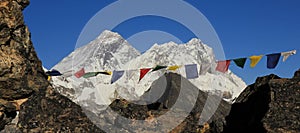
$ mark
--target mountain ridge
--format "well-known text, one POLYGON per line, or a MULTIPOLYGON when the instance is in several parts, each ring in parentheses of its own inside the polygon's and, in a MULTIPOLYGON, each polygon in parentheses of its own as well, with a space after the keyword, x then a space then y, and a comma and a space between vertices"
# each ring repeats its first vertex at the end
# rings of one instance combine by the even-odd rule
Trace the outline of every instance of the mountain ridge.
MULTIPOLYGON (((86 72, 109 70, 126 70, 126 71, 123 77, 113 84, 109 84, 111 76, 101 75, 87 79, 82 78, 78 79, 73 76, 67 78, 68 82, 65 82, 63 78, 57 77, 53 77, 52 82, 59 92, 68 97, 75 102, 84 105, 86 105, 93 102, 100 105, 108 106, 113 100, 113 99, 122 97, 128 100, 137 100, 146 91, 151 87, 152 83, 166 72, 165 70, 161 70, 148 73, 138 84, 139 74, 139 69, 144 67, 151 68, 157 65, 175 65, 198 64, 198 70, 200 70, 199 64, 210 64, 209 70, 205 75, 201 75, 199 78, 190 80, 192 83, 202 90, 214 93, 221 93, 225 92, 230 95, 226 97, 229 101, 238 95, 246 85, 244 82, 230 71, 224 74, 220 73, 215 70, 216 63, 213 51, 209 46, 205 44, 199 39, 195 38, 184 44, 177 44, 173 42, 165 43, 160 45, 155 44, 148 50, 145 53, 141 54, 124 39, 118 33, 114 33, 106 30, 101 34, 95 40, 90 42, 89 44, 74 51, 61 62, 57 64, 54 68, 61 71, 73 70, 73 74, 82 68, 84 68, 86 72), (107 60, 105 55, 112 55, 107 60), (114 45, 120 46, 122 47, 113 47, 114 45), (72 67, 70 64, 77 65, 72 67)), ((185 76, 185 71, 182 66, 179 70, 175 71, 175 73, 179 73, 185 76)))

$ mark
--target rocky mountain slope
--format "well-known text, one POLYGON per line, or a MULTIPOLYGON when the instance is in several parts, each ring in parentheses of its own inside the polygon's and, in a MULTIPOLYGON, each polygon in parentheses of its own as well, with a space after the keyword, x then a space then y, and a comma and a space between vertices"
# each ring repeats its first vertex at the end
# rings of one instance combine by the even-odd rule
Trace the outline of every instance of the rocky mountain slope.
POLYGON ((22 10, 29 4, 29 0, 1 0, 0 3, 0 70, 0 132, 6 133, 9 132, 103 132, 91 122, 82 111, 80 107, 65 97, 54 91, 47 80, 46 75, 43 71, 41 61, 38 59, 30 38, 30 33, 27 26, 24 24, 22 10))
POLYGON ((221 96, 206 93, 200 90, 189 81, 178 74, 168 73, 156 80, 151 88, 143 95, 141 97, 140 101, 130 101, 123 99, 116 99, 106 110, 99 112, 97 116, 93 113, 87 113, 93 122, 102 129, 108 132, 116 132, 120 131, 125 132, 178 132, 219 132, 223 131, 223 125, 225 122, 225 116, 230 112, 230 104, 224 101, 221 96), (163 90, 163 92, 161 96, 150 104, 147 102, 163 90), (160 84, 166 84, 168 88, 163 88, 160 84))
POLYGON ((226 118, 225 132, 266 132, 276 133, 283 132, 296 133, 300 132, 300 68, 294 75, 294 77, 290 79, 285 78, 281 78, 275 75, 270 75, 263 77, 257 78, 256 82, 245 89, 237 99, 235 103, 232 105, 230 113, 226 118))

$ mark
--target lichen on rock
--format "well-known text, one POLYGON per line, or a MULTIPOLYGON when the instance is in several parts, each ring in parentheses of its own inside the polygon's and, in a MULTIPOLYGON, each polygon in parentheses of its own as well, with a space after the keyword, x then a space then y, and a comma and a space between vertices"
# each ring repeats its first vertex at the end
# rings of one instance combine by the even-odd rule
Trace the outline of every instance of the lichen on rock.
POLYGON ((54 90, 47 80, 46 75, 43 70, 41 61, 39 60, 31 42, 29 29, 24 23, 22 11, 29 4, 29 0, 0 0, 0 132, 51 132, 103 132, 90 121, 82 111, 80 107, 65 97, 54 91, 54 90))

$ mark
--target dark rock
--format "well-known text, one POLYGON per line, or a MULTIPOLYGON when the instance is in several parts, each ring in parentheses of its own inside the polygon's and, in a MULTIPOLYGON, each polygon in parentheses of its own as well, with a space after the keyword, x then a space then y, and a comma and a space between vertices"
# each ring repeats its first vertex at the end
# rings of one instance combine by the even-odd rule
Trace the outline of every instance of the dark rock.
POLYGON ((300 113, 299 115, 300 109, 300 89, 300 79, 295 78, 291 79, 282 79, 275 75, 268 75, 270 76, 261 77, 257 79, 255 83, 247 87, 240 95, 232 106, 231 110, 229 114, 226 118, 226 125, 224 128, 224 132, 272 132, 276 133, 281 132, 300 132, 300 113))
POLYGON ((46 78, 46 74, 43 72, 41 61, 38 59, 30 38, 30 33, 27 26, 24 24, 22 10, 29 4, 29 0, 0 0, 0 80, 0 132, 45 132, 49 131, 54 132, 103 132, 90 121, 82 111, 80 107, 65 97, 59 94, 53 90, 46 78))
POLYGON ((300 78, 300 69, 294 73, 294 77, 292 78, 300 78))
POLYGON ((133 101, 131 102, 123 99, 115 100, 109 107, 109 109, 100 113, 102 117, 94 116, 89 118, 95 118, 93 121, 99 125, 101 129, 118 130, 124 130, 130 132, 168 132, 166 131, 175 132, 199 132, 203 130, 207 132, 219 132, 223 131, 223 125, 225 122, 225 117, 229 112, 230 106, 231 105, 221 99, 222 95, 219 96, 213 95, 208 99, 209 94, 201 91, 187 80, 177 74, 169 73, 155 81, 149 91, 144 94, 139 101, 133 101), (200 117, 203 112, 214 112, 211 117, 207 118, 208 122, 204 125, 200 124, 201 121, 206 121, 200 117), (212 109, 214 104, 217 104, 216 111, 212 109), (205 102, 208 102, 208 106, 204 109, 205 102), (117 113, 117 116, 113 115, 113 112, 117 113), (151 103, 152 98, 156 100, 151 103), (145 121, 145 123, 138 121, 137 120, 145 121), (171 112, 171 115, 165 115, 171 112), (110 123, 110 127, 108 128, 108 123, 110 123), (127 119, 127 121, 119 117, 127 119), (173 128, 172 124, 176 124, 173 128), (161 96, 157 94, 162 94, 161 96), (163 123, 165 127, 162 126, 163 123))
POLYGON ((36 93, 29 97, 28 101, 23 104, 20 111, 19 121, 18 126, 24 132, 31 132, 38 129, 38 131, 65 132, 103 132, 93 124, 85 115, 82 111, 79 105, 74 104, 72 101, 52 90, 52 88, 48 88, 46 95, 42 93, 36 93))

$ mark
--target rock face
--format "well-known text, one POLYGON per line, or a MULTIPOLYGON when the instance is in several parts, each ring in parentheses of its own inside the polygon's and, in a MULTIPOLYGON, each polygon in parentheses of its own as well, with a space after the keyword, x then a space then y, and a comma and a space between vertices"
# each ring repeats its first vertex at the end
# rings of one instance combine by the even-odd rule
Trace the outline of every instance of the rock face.
POLYGON ((241 94, 236 101, 232 106, 229 116, 226 117, 226 125, 224 131, 225 132, 272 132, 276 133, 281 132, 300 132, 300 91, 300 69, 295 74, 293 78, 289 79, 282 79, 275 75, 271 75, 263 77, 258 78, 255 83, 247 87, 241 94))
POLYGON ((44 132, 48 131, 57 132, 103 132, 98 128, 92 124, 90 120, 85 116, 80 107, 68 99, 53 91, 53 89, 50 85, 42 68, 41 62, 37 57, 30 39, 30 33, 27 26, 24 24, 22 10, 29 4, 29 0, 0 0, 0 132, 44 132))
POLYGON ((140 99, 141 102, 129 101, 122 99, 117 99, 111 104, 107 110, 99 113, 99 116, 95 116, 93 112, 89 117, 102 129, 106 131, 141 132, 218 132, 223 132, 223 125, 225 121, 225 116, 230 112, 230 104, 222 100, 221 96, 211 95, 200 90, 187 80, 181 77, 179 74, 169 73, 163 76, 154 82, 151 88, 140 99), (215 112, 205 120, 206 115, 201 114, 207 112, 215 112), (152 99, 158 99, 150 104, 149 104, 152 99), (158 94, 163 94, 159 97, 154 97, 158 94), (213 110, 215 103, 217 108, 213 110), (205 107, 206 101, 208 106, 205 107), (208 96, 212 96, 209 99, 208 96))
POLYGON ((30 38, 30 34, 28 30, 28 27, 24 25, 22 11, 29 2, 27 1, 21 1, 23 2, 8 0, 2 0, 0 6, 0 32, 0 83, 0 98, 7 100, 21 99, 30 95, 35 91, 39 91, 40 88, 44 88, 49 85, 45 78, 40 78, 45 76, 41 66, 41 62, 39 61, 31 43, 30 38))

